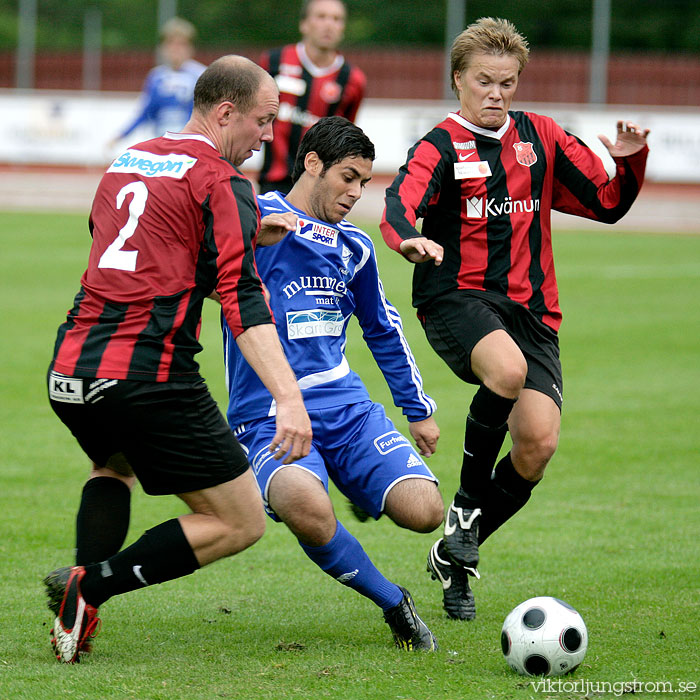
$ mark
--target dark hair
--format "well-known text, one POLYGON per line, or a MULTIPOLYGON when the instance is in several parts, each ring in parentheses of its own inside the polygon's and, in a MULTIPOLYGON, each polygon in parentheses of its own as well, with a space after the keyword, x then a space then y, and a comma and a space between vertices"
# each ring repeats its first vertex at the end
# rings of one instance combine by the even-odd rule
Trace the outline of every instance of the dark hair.
POLYGON ((373 143, 360 128, 344 117, 336 116, 322 118, 305 133, 297 152, 292 177, 294 183, 305 172, 304 159, 309 152, 315 152, 323 164, 322 175, 331 167, 347 157, 354 156, 375 160, 375 149, 373 143))
POLYGON ((256 98, 263 78, 267 73, 255 63, 244 57, 233 55, 227 55, 219 58, 209 65, 197 80, 194 90, 194 109, 201 113, 205 113, 220 103, 228 101, 234 104, 239 111, 244 114, 254 107, 256 98))
MULTIPOLYGON (((300 20, 305 20, 309 13, 310 6, 320 0, 303 0, 300 11, 300 20)), ((345 0, 337 0, 345 9, 347 15, 347 6, 345 0)))

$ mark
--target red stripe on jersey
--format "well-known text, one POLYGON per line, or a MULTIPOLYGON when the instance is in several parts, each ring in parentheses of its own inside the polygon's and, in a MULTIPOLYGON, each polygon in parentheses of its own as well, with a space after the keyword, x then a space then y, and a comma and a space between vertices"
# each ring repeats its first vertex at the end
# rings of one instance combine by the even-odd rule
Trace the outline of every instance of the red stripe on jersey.
POLYGON ((508 273, 508 297, 526 306, 532 295, 533 289, 529 276, 532 261, 531 248, 531 239, 533 223, 535 219, 534 205, 529 213, 526 206, 520 207, 516 203, 532 200, 532 179, 530 166, 518 162, 515 144, 521 142, 521 138, 514 124, 503 137, 502 144, 501 160, 506 180, 506 189, 511 200, 506 200, 514 203, 512 212, 508 215, 512 232, 510 243, 510 269, 508 273))
MULTIPOLYGON (((219 281, 216 289, 222 298, 222 311, 235 338, 244 330, 237 310, 239 305, 239 297, 238 278, 241 272, 243 248, 240 244, 240 237, 231 235, 218 235, 216 241, 219 254, 218 259, 221 263, 230 265, 235 275, 219 281)), ((212 201, 213 208, 228 212, 228 223, 240 231, 240 220, 237 203, 231 192, 231 200, 225 210, 217 200, 212 201)))
POLYGON ((386 207, 383 213, 380 228, 383 237, 388 246, 394 250, 399 252, 401 242, 406 239, 420 235, 415 229, 419 210, 422 215, 422 204, 434 180, 436 167, 441 163, 441 154, 431 143, 421 140, 416 146, 413 154, 397 177, 399 183, 398 190, 394 187, 386 192, 386 207))
MULTIPOLYGON (((235 338, 249 326, 242 317, 241 310, 246 305, 248 297, 262 292, 262 287, 254 260, 253 236, 250 231, 257 231, 260 219, 259 210, 250 183, 241 179, 232 178, 230 187, 217 189, 212 195, 210 201, 210 209, 212 213, 214 241, 217 249, 217 265, 219 269, 229 270, 229 274, 220 277, 216 288, 221 298, 223 313, 235 338), (250 189, 251 197, 239 202, 233 187, 240 189, 250 189)), ((265 306, 271 318, 271 311, 265 301, 265 306)))
MULTIPOLYGON (((166 381, 170 376, 170 368, 173 360, 173 356, 176 349, 173 339, 176 332, 178 332, 184 322, 187 311, 192 294, 190 292, 182 296, 175 316, 175 320, 172 330, 164 337, 164 347, 160 359, 157 376, 159 381, 166 381)), ((201 318, 195 332, 198 339, 201 326, 201 318)))
POLYGON ((540 258, 540 262, 544 275, 544 280, 542 284, 541 289, 548 312, 541 320, 555 331, 560 327, 562 319, 562 314, 559 302, 558 287, 555 273, 553 252, 551 240, 551 227, 548 220, 545 227, 543 223, 543 243, 540 258))
POLYGON ((86 339, 90 329, 89 325, 80 327, 74 328, 66 334, 55 356, 54 365, 54 369, 58 372, 71 376, 75 372, 80 355, 81 349, 86 339))
POLYGON ((76 313, 76 307, 72 308, 68 314, 69 321, 63 326, 71 326, 66 332, 60 345, 56 350, 54 361, 54 370, 71 376, 78 369, 82 351, 91 329, 97 322, 104 309, 105 304, 96 298, 85 295, 80 303, 76 313))
POLYGON ((488 266, 489 250, 487 228, 487 219, 476 219, 470 218, 467 209, 469 205, 467 200, 476 197, 481 202, 481 206, 485 206, 486 190, 485 185, 476 193, 471 193, 469 197, 461 197, 461 218, 463 222, 468 221, 469 225, 462 224, 460 231, 460 264, 456 281, 458 289, 482 289, 484 284, 484 274, 488 266))
MULTIPOLYGON (((128 374, 136 342, 139 335, 148 323, 150 316, 150 307, 135 304, 128 307, 124 320, 120 323, 104 349, 96 376, 118 379, 126 379, 128 374)), ((168 378, 159 376, 156 381, 162 381, 168 378)))
MULTIPOLYGON (((486 178, 473 179, 466 178, 461 180, 460 217, 460 264, 456 281, 458 289, 483 289, 485 273, 488 267, 489 249, 486 209, 487 195, 486 178), (484 215, 480 218, 475 216, 479 210, 484 215)), ((448 118, 444 125, 450 133, 453 143, 463 143, 474 141, 474 135, 455 121, 448 118)), ((466 161, 477 160, 480 156, 476 153, 466 161)), ((454 152, 459 154, 461 149, 454 152)))

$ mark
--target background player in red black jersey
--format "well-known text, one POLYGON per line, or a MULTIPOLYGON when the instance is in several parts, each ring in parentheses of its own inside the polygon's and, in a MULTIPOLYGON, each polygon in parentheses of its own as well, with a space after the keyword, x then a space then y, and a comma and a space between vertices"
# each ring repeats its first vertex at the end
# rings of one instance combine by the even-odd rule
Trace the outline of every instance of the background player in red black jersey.
POLYGON ((612 224, 628 212, 642 185, 647 155, 646 130, 631 122, 618 122, 616 142, 600 137, 615 162, 616 174, 610 180, 601 161, 589 148, 546 116, 508 110, 529 54, 527 42, 507 20, 482 18, 462 32, 453 43, 451 55, 452 83, 461 105, 458 113, 449 115, 410 150, 406 161, 386 194, 386 207, 381 227, 386 243, 414 263, 413 300, 430 344, 462 380, 479 385, 467 415, 460 486, 447 512, 444 535, 429 552, 428 570, 443 582, 444 606, 451 618, 470 619, 476 614, 467 574, 476 575, 480 544, 526 503, 558 444, 562 398, 562 384, 557 333, 561 319, 551 245, 551 208, 612 224), (512 435, 512 450, 495 465, 507 431, 512 435), (415 229, 417 218, 423 218, 422 232, 415 229))
POLYGON ((182 133, 170 133, 127 149, 110 166, 97 189, 89 222, 93 239, 88 266, 67 320, 59 330, 48 378, 50 403, 93 462, 91 477, 84 489, 77 521, 77 566, 58 569, 45 578, 50 608, 56 616, 52 642, 58 659, 71 664, 87 651, 98 624, 97 609, 109 597, 189 574, 200 567, 252 545, 264 532, 264 514, 257 485, 244 453, 207 390, 195 360, 203 300, 216 291, 240 349, 277 401, 277 430, 269 449, 286 464, 307 454, 312 433, 299 388, 282 351, 253 258, 259 215, 252 185, 237 168, 271 137, 271 124, 278 110, 278 90, 269 75, 252 61, 228 55, 214 62, 202 75, 195 86, 193 115, 182 133), (134 543, 120 552, 129 525, 129 490, 136 476, 148 494, 177 494, 192 512, 150 529, 134 543))
POLYGON ((259 62, 275 79, 280 91, 280 110, 273 126, 274 140, 263 147, 263 163, 259 178, 261 193, 275 190, 287 194, 292 186, 292 172, 296 153, 303 136, 310 127, 324 116, 338 115, 354 121, 364 94, 366 79, 362 71, 349 65, 337 49, 343 37, 346 19, 346 6, 341 0, 304 0, 299 25, 302 41, 265 52, 259 62))

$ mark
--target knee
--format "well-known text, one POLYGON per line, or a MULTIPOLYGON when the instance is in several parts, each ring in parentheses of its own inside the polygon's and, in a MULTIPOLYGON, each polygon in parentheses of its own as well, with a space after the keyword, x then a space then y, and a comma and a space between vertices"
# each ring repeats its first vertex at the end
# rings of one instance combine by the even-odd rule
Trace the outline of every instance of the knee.
POLYGON ((514 441, 512 455, 514 465, 519 473, 525 478, 532 481, 541 479, 548 463, 556 451, 558 443, 558 435, 550 434, 527 440, 514 441))
POLYGON ((254 516, 249 518, 247 522, 237 525, 233 525, 222 523, 220 544, 221 542, 221 549, 225 551, 224 556, 231 556, 250 547, 260 540, 264 534, 266 527, 265 515, 261 508, 260 513, 254 516))
POLYGON ((313 547, 323 546, 329 542, 335 534, 337 523, 333 510, 329 502, 329 507, 316 509, 304 508, 292 513, 288 512, 279 515, 282 520, 299 541, 308 546, 313 547))
POLYGON ((433 500, 424 508, 423 513, 417 516, 415 525, 412 529, 417 532, 424 533, 428 533, 434 531, 442 524, 444 517, 444 505, 436 486, 437 497, 433 500))
POLYGON ((527 375, 527 362, 523 356, 511 358, 507 361, 500 363, 485 377, 484 382, 495 394, 509 398, 517 398, 524 386, 527 375))
POLYGON ((323 484, 313 475, 292 465, 278 471, 272 479, 268 492, 269 504, 277 516, 303 544, 310 546, 322 546, 330 541, 336 530, 336 518, 332 504, 323 484))
POLYGON ((243 545, 242 550, 253 545, 263 537, 266 529, 266 517, 263 510, 261 511, 258 517, 255 518, 253 522, 247 524, 244 532, 242 533, 243 545))
POLYGON ((444 504, 436 483, 422 479, 413 479, 402 482, 394 487, 387 498, 385 512, 397 525, 416 532, 425 533, 431 532, 438 528, 443 521, 444 513, 444 504), (405 489, 400 489, 401 483, 411 490, 410 495, 402 493, 405 489))

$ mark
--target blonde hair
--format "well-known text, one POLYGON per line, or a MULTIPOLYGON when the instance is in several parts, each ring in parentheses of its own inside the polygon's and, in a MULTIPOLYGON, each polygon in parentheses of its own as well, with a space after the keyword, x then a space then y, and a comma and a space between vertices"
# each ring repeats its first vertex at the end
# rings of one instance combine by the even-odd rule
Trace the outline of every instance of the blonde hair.
POLYGON ((455 38, 451 48, 451 87, 456 94, 457 88, 454 78, 454 73, 462 73, 468 66, 472 55, 480 53, 495 55, 510 55, 517 59, 519 64, 519 73, 524 69, 529 57, 529 50, 528 43, 524 36, 520 34, 512 23, 504 19, 488 17, 483 17, 470 25, 455 38))
POLYGON ((179 17, 173 17, 162 25, 159 33, 162 41, 172 38, 182 38, 191 43, 194 42, 196 35, 196 29, 194 25, 188 21, 179 17))

